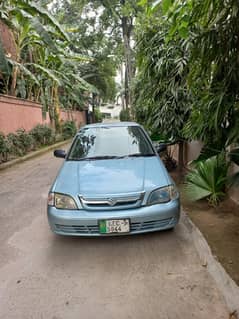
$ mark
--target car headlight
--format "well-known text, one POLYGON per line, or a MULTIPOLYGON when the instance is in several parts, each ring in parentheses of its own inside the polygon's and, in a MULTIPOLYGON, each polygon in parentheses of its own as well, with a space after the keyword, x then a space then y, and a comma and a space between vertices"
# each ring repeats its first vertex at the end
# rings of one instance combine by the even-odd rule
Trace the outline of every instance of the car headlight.
POLYGON ((64 209, 73 210, 78 209, 78 208, 74 200, 71 196, 63 194, 57 193, 49 193, 48 198, 48 204, 49 206, 53 206, 59 209, 64 209))
POLYGON ((173 200, 178 199, 179 195, 178 191, 175 185, 168 185, 170 186, 163 187, 155 190, 150 193, 147 203, 147 205, 152 205, 157 204, 170 202, 168 201, 173 200))

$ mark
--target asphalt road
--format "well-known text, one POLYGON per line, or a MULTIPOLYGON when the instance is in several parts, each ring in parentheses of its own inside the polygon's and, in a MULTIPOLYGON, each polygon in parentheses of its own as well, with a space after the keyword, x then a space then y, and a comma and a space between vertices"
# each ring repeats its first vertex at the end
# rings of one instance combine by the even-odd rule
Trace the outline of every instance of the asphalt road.
POLYGON ((52 234, 49 229, 46 216, 46 199, 48 190, 63 160, 53 158, 50 152, 42 156, 0 172, 0 244, 0 319, 86 319, 90 318, 119 319, 124 318, 141 319, 189 319, 193 318, 208 319, 228 318, 228 312, 222 297, 215 284, 200 260, 188 232, 181 223, 174 232, 164 232, 145 235, 107 238, 80 238, 58 237, 52 234))

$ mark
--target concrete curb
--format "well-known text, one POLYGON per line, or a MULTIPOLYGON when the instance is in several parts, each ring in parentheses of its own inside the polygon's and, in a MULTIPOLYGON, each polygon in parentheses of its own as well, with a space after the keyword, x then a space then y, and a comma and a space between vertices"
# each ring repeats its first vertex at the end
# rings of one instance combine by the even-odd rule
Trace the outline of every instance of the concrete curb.
POLYGON ((0 164, 0 171, 11 167, 15 165, 28 160, 34 158, 43 154, 49 151, 57 148, 63 145, 67 144, 72 140, 70 139, 63 141, 43 148, 39 150, 32 152, 24 156, 5 163, 0 164))
POLYGON ((188 216, 184 213, 182 213, 181 222, 190 234, 190 238, 191 237, 196 248, 203 265, 207 268, 211 276, 212 276, 216 283, 224 298, 228 308, 231 313, 236 312, 239 316, 239 288, 233 280, 228 274, 219 262, 215 259, 209 246, 206 240, 200 231, 193 223, 188 216))

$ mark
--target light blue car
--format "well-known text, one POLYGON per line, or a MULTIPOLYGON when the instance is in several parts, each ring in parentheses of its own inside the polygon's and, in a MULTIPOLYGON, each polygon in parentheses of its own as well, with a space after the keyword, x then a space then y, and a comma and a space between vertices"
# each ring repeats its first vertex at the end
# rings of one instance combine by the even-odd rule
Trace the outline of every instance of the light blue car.
POLYGON ((179 221, 180 211, 179 193, 173 181, 166 170, 158 154, 145 130, 138 123, 128 122, 120 122, 111 124, 103 123, 86 125, 77 133, 67 154, 62 150, 55 150, 54 155, 65 159, 57 177, 50 190, 48 198, 48 216, 49 224, 53 232, 60 235, 89 236, 100 236, 144 233, 174 228, 179 221))

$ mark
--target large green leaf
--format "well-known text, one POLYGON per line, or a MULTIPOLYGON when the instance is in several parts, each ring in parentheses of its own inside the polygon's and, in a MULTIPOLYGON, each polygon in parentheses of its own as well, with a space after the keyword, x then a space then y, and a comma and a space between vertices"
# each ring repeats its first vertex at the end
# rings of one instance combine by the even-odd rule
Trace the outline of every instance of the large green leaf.
POLYGON ((172 4, 172 0, 162 0, 162 5, 163 13, 166 14, 171 6, 172 4))
POLYGON ((41 37, 42 39, 45 43, 53 52, 57 53, 58 51, 57 47, 56 47, 55 43, 49 34, 44 27, 39 21, 37 18, 31 18, 31 21, 34 28, 41 37))
POLYGON ((70 41, 69 37, 68 36, 58 22, 48 11, 37 4, 30 1, 18 0, 13 1, 16 3, 17 7, 24 9, 27 12, 34 16, 34 15, 38 15, 44 19, 47 23, 55 28, 61 35, 65 40, 70 41))
POLYGON ((82 84, 85 89, 93 93, 99 94, 99 92, 97 88, 93 85, 92 85, 79 76, 75 74, 72 74, 73 78, 82 84))
POLYGON ((92 85, 90 84, 81 77, 78 75, 71 72, 72 73, 66 71, 65 73, 58 71, 54 71, 55 74, 59 75, 59 76, 64 82, 64 86, 66 86, 70 89, 72 90, 73 88, 73 83, 77 82, 77 87, 78 91, 80 89, 98 94, 98 90, 92 85))
POLYGON ((30 24, 30 28, 34 29, 39 36, 40 38, 51 51, 56 54, 58 53, 58 48, 55 43, 50 33, 37 17, 33 16, 27 12, 26 12, 22 9, 18 7, 11 9, 11 14, 18 17, 18 23, 21 24, 22 19, 28 20, 30 24))
POLYGON ((163 0, 155 0, 152 5, 152 9, 156 11, 157 10, 159 5, 161 5, 162 1, 163 0))
POLYGON ((85 62, 94 61, 94 59, 88 56, 80 54, 77 54, 71 51, 69 52, 65 51, 64 54, 64 58, 67 60, 79 62, 85 62))
POLYGON ((209 198, 209 200, 214 206, 225 193, 225 188, 227 180, 228 165, 226 163, 224 153, 201 162, 197 163, 196 167, 192 169, 190 173, 186 177, 186 186, 185 188, 187 197, 192 201, 196 201, 205 198, 209 198))
POLYGON ((39 81, 38 80, 32 72, 22 64, 10 59, 8 59, 8 62, 12 65, 18 67, 20 71, 30 78, 32 81, 39 85, 39 81))
POLYGON ((54 72, 55 71, 49 70, 51 69, 46 68, 41 65, 34 63, 25 63, 25 66, 30 66, 39 71, 43 73, 49 78, 55 82, 59 85, 61 85, 61 81, 60 78, 58 78, 54 72))

